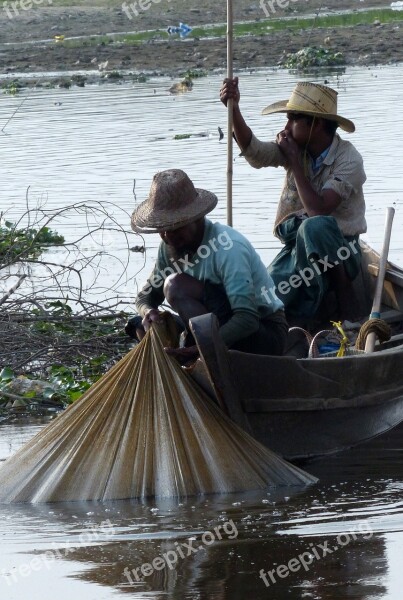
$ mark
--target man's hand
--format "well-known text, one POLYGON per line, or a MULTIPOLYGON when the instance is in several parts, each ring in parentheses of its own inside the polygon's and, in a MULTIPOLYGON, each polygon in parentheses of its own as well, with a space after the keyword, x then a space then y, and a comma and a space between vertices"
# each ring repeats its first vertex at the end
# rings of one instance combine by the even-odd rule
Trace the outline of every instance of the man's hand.
POLYGON ((292 168, 295 164, 299 164, 300 150, 297 144, 293 138, 290 132, 283 130, 277 136, 276 140, 279 147, 281 151, 286 158, 288 163, 292 168))
POLYGON ((243 118, 240 108, 239 109, 240 95, 238 85, 238 77, 234 77, 233 79, 226 78, 224 81, 220 91, 220 100, 226 107, 229 99, 233 99, 233 132, 237 143, 241 151, 245 151, 251 142, 252 136, 252 131, 248 126, 243 118))
POLYGON ((172 356, 178 360, 180 364, 184 365, 197 359, 199 355, 198 349, 196 345, 188 347, 182 348, 172 348, 166 347, 165 349, 166 353, 172 356))
POLYGON ((160 318, 161 313, 156 309, 151 309, 146 312, 146 313, 142 321, 142 327, 143 325, 145 331, 149 330, 153 322, 159 322, 161 317, 160 318))
POLYGON ((237 106, 240 100, 240 94, 238 84, 238 77, 233 78, 235 79, 230 79, 226 78, 223 83, 223 85, 220 90, 220 99, 222 103, 226 106, 229 99, 232 99, 237 106))

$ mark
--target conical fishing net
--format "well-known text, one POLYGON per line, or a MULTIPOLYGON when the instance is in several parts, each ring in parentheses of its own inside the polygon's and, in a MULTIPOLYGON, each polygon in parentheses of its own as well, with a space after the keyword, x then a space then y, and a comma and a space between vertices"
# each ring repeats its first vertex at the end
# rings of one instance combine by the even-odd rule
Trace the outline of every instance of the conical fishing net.
POLYGON ((306 485, 317 479, 291 465, 264 447, 232 422, 163 348, 173 344, 173 326, 169 320, 152 328, 141 342, 95 384, 85 394, 4 463, 0 470, 0 502, 46 502, 126 499, 152 496, 167 497, 252 490, 280 485, 306 485))

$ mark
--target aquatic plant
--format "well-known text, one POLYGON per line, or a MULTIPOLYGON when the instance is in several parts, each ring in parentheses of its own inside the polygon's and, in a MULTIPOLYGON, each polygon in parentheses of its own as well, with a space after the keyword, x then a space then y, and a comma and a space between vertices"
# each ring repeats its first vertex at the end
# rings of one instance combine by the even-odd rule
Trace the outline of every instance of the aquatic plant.
POLYGON ((207 71, 203 69, 189 69, 184 72, 183 72, 179 75, 185 79, 191 80, 196 78, 205 77, 209 74, 208 73, 207 71))
POLYGON ((12 80, 12 81, 4 83, 1 86, 2 89, 4 94, 13 95, 17 95, 22 87, 24 86, 17 80, 12 80))
POLYGON ((59 88, 68 89, 71 87, 72 83, 70 79, 64 78, 62 78, 58 80, 58 84, 59 88))
POLYGON ((80 74, 74 74, 71 79, 74 84, 79 87, 84 87, 87 80, 88 79, 84 76, 80 74))
POLYGON ((105 76, 106 78, 112 80, 118 80, 123 78, 123 75, 118 71, 116 70, 108 72, 105 76))
POLYGON ((289 53, 279 61, 279 65, 289 69, 304 70, 313 67, 323 67, 343 65, 345 64, 345 60, 344 55, 340 52, 335 52, 329 49, 321 47, 306 47, 294 53, 289 53))
MULTIPOLYGON (((38 320, 34 321, 34 311, 31 312, 31 323, 28 316, 24 323, 25 332, 20 327, 20 339, 24 339, 26 348, 35 344, 36 351, 53 349, 53 358, 59 358, 58 362, 51 363, 46 366, 33 365, 32 371, 21 376, 15 368, 7 365, 0 372, 0 414, 6 409, 18 409, 14 412, 33 412, 55 406, 63 408, 76 400, 112 366, 129 348, 129 343, 123 332, 124 316, 104 317, 87 322, 83 319, 75 319, 70 306, 57 301, 45 304, 50 316, 45 319, 37 315, 38 320), (107 347, 112 343, 119 348, 122 353, 111 356, 111 349, 107 347), (74 353, 68 352, 69 348, 75 348, 74 353), (60 317, 64 312, 65 318, 60 317)), ((0 325, 7 337, 7 331, 0 325)))
POLYGON ((3 219, 0 223, 0 269, 11 262, 39 256, 47 247, 61 245, 65 242, 64 237, 53 231, 49 227, 45 226, 39 229, 27 227, 28 228, 18 228, 15 223, 3 219))

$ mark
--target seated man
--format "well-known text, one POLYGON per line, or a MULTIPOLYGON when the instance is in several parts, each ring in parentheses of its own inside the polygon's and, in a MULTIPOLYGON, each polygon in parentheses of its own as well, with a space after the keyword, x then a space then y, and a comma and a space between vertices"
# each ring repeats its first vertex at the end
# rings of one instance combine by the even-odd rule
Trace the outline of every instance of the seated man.
POLYGON ((286 113, 286 127, 278 134, 275 142, 263 142, 258 140, 244 121, 239 106, 238 78, 225 81, 219 96, 226 106, 228 99, 233 98, 234 134, 244 157, 254 168, 283 166, 287 171, 274 226, 274 233, 285 246, 268 268, 275 283, 278 294, 285 304, 287 316, 310 317, 315 315, 327 290, 334 289, 338 303, 338 319, 354 318, 356 310, 352 301, 352 281, 358 273, 361 259, 358 235, 366 231, 363 185, 366 179, 361 156, 352 144, 341 139, 335 130, 339 127, 348 132, 354 132, 355 126, 351 121, 337 114, 337 92, 325 86, 306 82, 298 83, 289 100, 274 103, 263 110, 263 114, 286 113))
MULTIPOLYGON (((159 317, 159 307, 165 299, 178 314, 186 327, 191 317, 213 312, 219 320, 221 337, 228 347, 259 354, 281 355, 285 349, 288 327, 286 322, 282 302, 273 294, 274 284, 260 258, 248 240, 242 235, 230 227, 212 222, 204 217, 217 205, 217 197, 211 192, 201 189, 196 189, 185 172, 174 169, 157 173, 154 177, 149 196, 132 214, 132 229, 144 233, 158 232, 162 240, 154 268, 146 284, 138 295, 136 307, 142 318, 142 328, 136 328, 139 339, 159 317)), ((188 360, 197 356, 197 349, 191 336, 187 335, 185 348, 172 351, 179 359, 188 360)))

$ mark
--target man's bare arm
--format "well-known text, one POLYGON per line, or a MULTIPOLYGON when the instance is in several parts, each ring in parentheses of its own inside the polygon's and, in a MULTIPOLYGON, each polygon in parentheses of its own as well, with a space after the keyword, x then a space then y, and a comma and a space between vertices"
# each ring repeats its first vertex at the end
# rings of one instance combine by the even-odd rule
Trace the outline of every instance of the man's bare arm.
POLYGON ((237 143, 241 151, 245 151, 251 142, 252 135, 252 131, 246 123, 239 107, 240 95, 238 84, 238 77, 231 80, 225 79, 222 87, 220 91, 220 99, 226 107, 229 99, 233 99, 233 129, 237 143))

